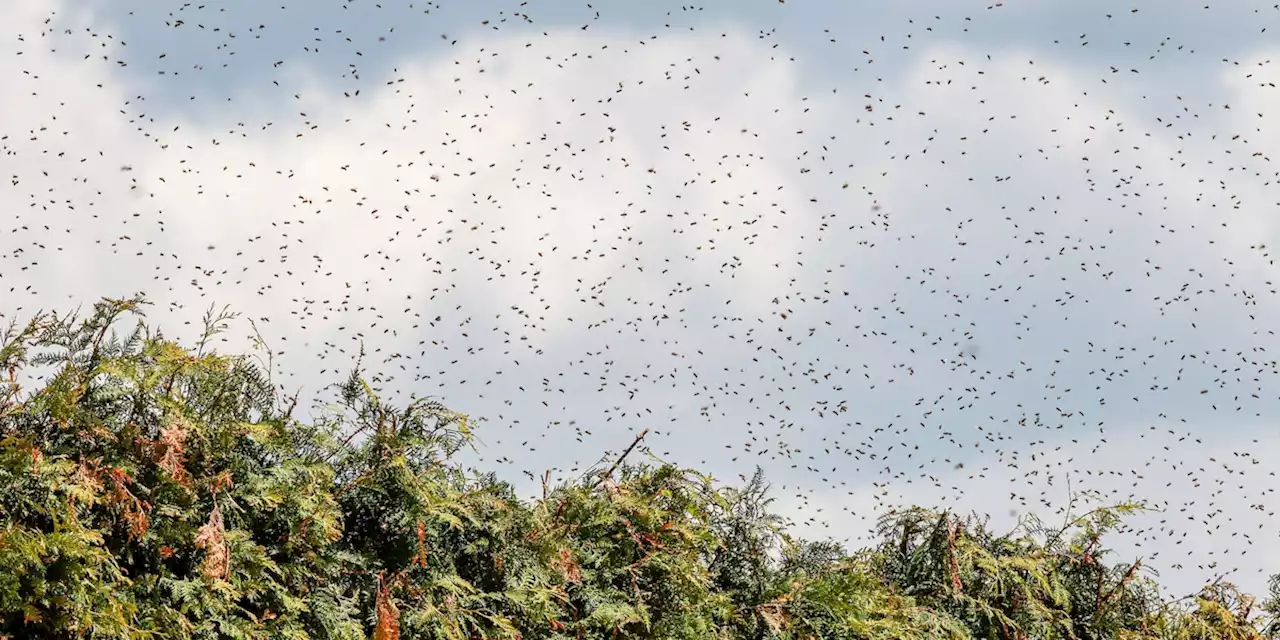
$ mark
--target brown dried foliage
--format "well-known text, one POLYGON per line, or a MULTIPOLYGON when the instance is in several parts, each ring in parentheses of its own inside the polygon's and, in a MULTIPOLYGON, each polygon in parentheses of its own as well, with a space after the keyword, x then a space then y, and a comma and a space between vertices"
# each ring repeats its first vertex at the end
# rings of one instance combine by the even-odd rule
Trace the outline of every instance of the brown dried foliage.
POLYGON ((377 621, 373 636, 373 640, 399 640, 400 632, 399 612, 390 595, 390 586, 383 580, 383 576, 379 575, 376 602, 377 621))
POLYGON ((233 486, 233 480, 230 471, 225 470, 212 479, 210 490, 215 494, 233 486))
POLYGON ((773 603, 767 603, 759 607, 758 611, 761 617, 774 634, 778 634, 787 628, 790 622, 790 618, 783 604, 773 603))
POLYGON ((107 495, 107 503, 119 508, 127 526, 129 537, 135 540, 140 538, 148 531, 149 521, 147 514, 150 510, 150 504, 139 499, 129 490, 128 485, 133 481, 122 468, 114 467, 107 471, 105 475, 110 480, 111 488, 107 495))
POLYGON ((226 539, 223 517, 216 503, 208 521, 199 530, 195 542, 196 547, 205 550, 205 557, 202 566, 202 573, 211 580, 218 580, 225 579, 229 574, 230 549, 226 539))
POLYGON ((427 565, 426 530, 425 523, 421 521, 417 523, 416 531, 417 541, 417 549, 413 560, 413 564, 426 569, 427 565))
POLYGON ((948 526, 949 567, 951 580, 954 593, 958 595, 963 592, 963 586, 959 574, 958 554, 956 545, 959 523, 949 519, 948 526))
POLYGON ((166 472, 177 482, 186 487, 190 487, 190 479, 185 467, 185 443, 188 433, 179 422, 175 422, 173 426, 161 429, 159 438, 152 445, 157 457, 157 465, 166 472))
POLYGON ((553 558, 551 562, 554 568, 560 572, 567 583, 576 584, 581 583, 581 575, 580 568, 571 551, 562 547, 558 553, 557 557, 553 558))

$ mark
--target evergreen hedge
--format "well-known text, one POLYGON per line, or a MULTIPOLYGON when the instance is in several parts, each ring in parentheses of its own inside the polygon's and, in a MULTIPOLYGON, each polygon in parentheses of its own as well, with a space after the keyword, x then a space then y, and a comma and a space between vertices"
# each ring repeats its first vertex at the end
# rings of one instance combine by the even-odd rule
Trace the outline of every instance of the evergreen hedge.
POLYGON ((1092 506, 1057 528, 1027 518, 1014 532, 997 535, 979 518, 916 507, 881 518, 881 543, 855 552, 828 541, 804 541, 787 534, 759 474, 742 486, 723 486, 697 470, 621 458, 613 466, 545 489, 542 499, 522 500, 498 477, 466 470, 456 457, 472 441, 467 418, 430 399, 395 407, 381 400, 357 370, 335 387, 337 403, 311 425, 294 416, 295 403, 279 396, 254 354, 216 354, 208 345, 232 316, 212 314, 197 345, 177 345, 144 323, 141 298, 100 301, 90 315, 42 315, 8 328, 0 351, 0 510, 0 636, 11 638, 282 638, 330 640, 418 638, 637 639, 1205 639, 1273 638, 1274 596, 1261 602, 1220 581, 1187 598, 1165 598, 1140 561, 1112 559, 1104 540, 1138 504, 1092 506), (134 327, 117 332, 128 315, 136 315, 134 327), (36 370, 39 388, 22 388, 36 370))

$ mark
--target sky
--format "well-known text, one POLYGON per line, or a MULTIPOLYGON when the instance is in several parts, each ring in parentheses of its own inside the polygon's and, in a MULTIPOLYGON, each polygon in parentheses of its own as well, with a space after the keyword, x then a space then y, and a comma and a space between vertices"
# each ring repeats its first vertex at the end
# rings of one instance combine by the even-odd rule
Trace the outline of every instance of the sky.
POLYGON ((144 291, 149 322, 188 340, 211 304, 243 312, 221 349, 244 350, 252 317, 272 348, 275 381, 309 399, 346 375, 363 344, 368 373, 390 398, 433 396, 481 421, 473 461, 532 491, 544 468, 568 478, 625 447, 644 428, 650 454, 734 481, 760 466, 801 533, 863 543, 881 511, 904 502, 989 513, 998 529, 1026 513, 1053 514, 1075 490, 1153 506, 1117 544, 1117 561, 1143 556, 1175 593, 1221 575, 1257 591, 1280 566, 1274 525, 1277 437, 1274 221, 1279 73, 1271 63, 1280 9, 1261 3, 1100 2, 732 2, 702 3, 461 2, 172 3, 37 0, 0 4, 0 68, 11 96, 0 104, 1 189, 0 314, 10 320, 144 291))

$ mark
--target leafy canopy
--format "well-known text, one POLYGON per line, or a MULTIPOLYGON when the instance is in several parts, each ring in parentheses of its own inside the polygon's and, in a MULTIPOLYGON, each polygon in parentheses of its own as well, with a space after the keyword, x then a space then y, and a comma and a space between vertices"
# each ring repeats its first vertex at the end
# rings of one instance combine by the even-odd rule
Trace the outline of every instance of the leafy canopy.
POLYGON ((1139 559, 1112 559, 1104 540, 1137 505, 1097 505, 1055 527, 1028 518, 1014 532, 998 535, 977 517, 919 508, 888 514, 880 521, 881 543, 855 552, 829 541, 804 541, 787 534, 760 473, 739 487, 723 487, 701 472, 655 461, 634 465, 623 457, 607 469, 545 488, 542 499, 522 500, 497 476, 463 469, 455 455, 472 443, 468 418, 429 398, 394 407, 379 397, 357 368, 334 388, 336 402, 310 425, 292 416, 296 401, 279 396, 269 377, 270 363, 254 354, 220 354, 208 347, 235 315, 210 312, 202 338, 189 348, 166 339, 143 320, 144 299, 104 299, 87 315, 41 315, 6 330, 0 350, 0 546, 0 635, 11 638, 349 639, 752 639, 1224 639, 1273 638, 1280 580, 1263 604, 1221 581, 1185 598, 1164 598, 1139 559), (124 334, 116 330, 132 314, 136 324, 124 334))

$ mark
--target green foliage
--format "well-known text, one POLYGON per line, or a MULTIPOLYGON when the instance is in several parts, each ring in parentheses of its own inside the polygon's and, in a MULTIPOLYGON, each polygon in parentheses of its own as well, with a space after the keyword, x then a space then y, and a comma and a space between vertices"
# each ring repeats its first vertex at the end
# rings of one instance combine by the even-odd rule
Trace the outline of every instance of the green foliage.
POLYGON ((220 355, 207 347, 234 315, 210 312, 202 339, 188 350, 140 322, 124 336, 113 331, 125 314, 142 314, 143 299, 101 301, 88 317, 44 315, 4 333, 0 364, 8 378, 0 382, 0 636, 12 638, 269 638, 586 639, 1060 639, 1205 640, 1279 637, 1280 580, 1262 605, 1225 582, 1184 598, 1165 599, 1138 560, 1113 562, 1102 542, 1137 505, 1098 506, 1055 527, 1027 519, 1013 532, 996 536, 981 519, 918 508, 890 514, 881 520, 882 543, 853 553, 832 542, 796 540, 770 508, 768 488, 759 472, 742 487, 723 487, 701 473, 665 464, 630 464, 621 459, 606 471, 546 488, 542 500, 525 501, 497 477, 465 471, 454 457, 472 441, 467 418, 430 399, 391 407, 355 372, 335 387, 336 402, 312 425, 293 417, 294 401, 278 396, 269 378, 270 364, 246 355, 220 355), (28 394, 19 380, 40 370, 41 386, 28 394))

